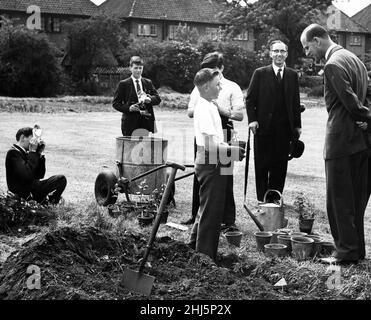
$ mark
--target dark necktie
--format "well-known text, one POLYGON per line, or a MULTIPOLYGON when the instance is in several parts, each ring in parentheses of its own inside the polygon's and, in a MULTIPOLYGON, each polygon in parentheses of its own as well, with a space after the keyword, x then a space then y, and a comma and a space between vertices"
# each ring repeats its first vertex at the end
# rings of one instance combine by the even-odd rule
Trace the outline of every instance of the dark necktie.
POLYGON ((139 84, 139 80, 137 78, 136 82, 136 86, 137 92, 138 97, 139 97, 141 93, 141 89, 139 84))
POLYGON ((277 77, 279 84, 282 80, 281 73, 282 69, 280 68, 279 67, 277 74, 277 77))

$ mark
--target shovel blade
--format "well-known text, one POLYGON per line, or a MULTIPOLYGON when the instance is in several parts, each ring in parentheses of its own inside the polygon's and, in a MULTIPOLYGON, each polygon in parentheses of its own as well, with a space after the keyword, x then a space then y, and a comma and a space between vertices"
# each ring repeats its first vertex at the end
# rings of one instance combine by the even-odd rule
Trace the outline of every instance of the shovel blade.
POLYGON ((124 272, 122 282, 123 286, 128 289, 128 290, 137 292, 142 294, 148 296, 152 293, 151 292, 155 278, 155 277, 148 275, 144 274, 140 272, 128 269, 125 269, 124 272))

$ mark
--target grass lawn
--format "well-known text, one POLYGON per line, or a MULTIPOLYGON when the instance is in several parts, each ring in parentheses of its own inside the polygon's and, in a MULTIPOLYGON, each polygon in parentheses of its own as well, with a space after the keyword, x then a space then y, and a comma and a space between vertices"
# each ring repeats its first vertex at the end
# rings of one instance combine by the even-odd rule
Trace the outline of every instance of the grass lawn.
MULTIPOLYGON (((64 197, 68 205, 76 209, 80 215, 91 210, 107 215, 105 209, 95 206, 94 184, 97 174, 105 167, 115 169, 115 137, 120 136, 120 114, 115 112, 87 112, 83 113, 65 112, 63 113, 1 113, 0 139, 0 158, 5 159, 6 152, 14 141, 17 129, 23 126, 38 124, 43 128, 46 147, 47 168, 46 177, 62 173, 66 175, 68 182, 64 197)), ((290 208, 298 191, 303 192, 312 200, 319 212, 314 228, 316 232, 323 234, 325 239, 332 240, 325 213, 325 184, 324 163, 322 154, 327 113, 324 108, 308 108, 302 115, 302 124, 303 130, 301 138, 305 144, 303 157, 289 161, 288 173, 283 198, 287 208, 286 213, 289 220, 289 227, 297 229, 297 218, 290 208)), ((193 164, 193 123, 184 110, 167 110, 161 109, 156 111, 158 131, 156 135, 168 139, 168 159, 183 164, 193 164)), ((244 233, 245 243, 241 250, 250 250, 248 254, 253 259, 264 259, 254 249, 253 233, 257 228, 243 208, 243 186, 245 161, 235 164, 234 190, 237 209, 237 224, 244 233)), ((188 217, 190 213, 192 192, 192 177, 176 182, 176 197, 177 208, 169 217, 169 221, 177 222, 188 217)), ((247 203, 254 211, 257 206, 255 192, 253 162, 253 155, 251 150, 247 203)), ((183 241, 188 239, 188 232, 162 227, 159 230, 159 236, 170 233, 173 238, 183 241)), ((365 224, 367 255, 370 255, 371 238, 370 205, 366 211, 365 224)), ((238 131, 239 138, 245 140, 247 136, 247 118, 240 122, 235 122, 235 127, 238 131)), ((0 190, 6 191, 5 168, 3 164, 0 168, 0 190)), ((221 250, 227 249, 225 238, 220 241, 221 250)), ((312 265, 314 269, 323 271, 325 267, 312 265)), ((129 221, 128 225, 135 223, 129 221)))

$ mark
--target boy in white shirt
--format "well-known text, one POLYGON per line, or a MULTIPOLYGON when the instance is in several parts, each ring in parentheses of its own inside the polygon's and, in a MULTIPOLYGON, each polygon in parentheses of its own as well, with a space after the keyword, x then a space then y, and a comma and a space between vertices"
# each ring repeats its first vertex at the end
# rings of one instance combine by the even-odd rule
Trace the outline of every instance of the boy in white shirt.
POLYGON ((194 223, 190 239, 189 245, 194 248, 199 252, 206 254, 216 261, 217 251, 222 220, 224 212, 227 181, 227 175, 221 174, 221 164, 225 164, 228 161, 239 161, 243 159, 245 150, 241 148, 227 145, 224 140, 222 125, 217 106, 210 101, 218 98, 220 90, 220 72, 205 68, 196 73, 194 80, 194 84, 198 88, 200 95, 194 110, 194 126, 197 148, 195 163, 195 173, 200 185, 200 200, 199 219, 194 223), (227 153, 230 153, 231 157, 227 157, 227 153))
MULTIPOLYGON (((223 77, 224 65, 224 58, 222 53, 216 51, 206 54, 201 64, 201 68, 210 68, 219 71, 221 78, 220 80, 221 90, 218 97, 214 102, 217 104, 219 115, 221 119, 224 136, 224 142, 230 143, 231 141, 233 129, 233 124, 232 120, 237 121, 243 121, 244 99, 243 94, 238 84, 223 77)), ((224 217, 223 215, 222 226, 223 232, 235 230, 237 229, 235 224, 236 216, 236 209, 233 190, 233 173, 227 177, 227 182, 224 217)), ((181 223, 185 224, 194 223, 199 207, 199 186, 196 176, 193 183, 192 212, 192 218, 181 223)), ((187 111, 188 116, 191 118, 193 117, 194 108, 200 96, 198 89, 195 87, 191 93, 187 111)), ((233 172, 233 162, 227 166, 233 172)))

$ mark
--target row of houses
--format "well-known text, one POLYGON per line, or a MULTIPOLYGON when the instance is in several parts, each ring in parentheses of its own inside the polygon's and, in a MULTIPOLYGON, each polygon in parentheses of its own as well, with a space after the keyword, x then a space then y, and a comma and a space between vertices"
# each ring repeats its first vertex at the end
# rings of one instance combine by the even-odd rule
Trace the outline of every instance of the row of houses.
MULTIPOLYGON (((186 25, 191 28, 195 28, 200 36, 206 35, 213 37, 217 37, 219 30, 226 27, 218 14, 225 9, 221 2, 216 0, 107 0, 99 6, 88 0, 0 0, 0 15, 13 19, 15 23, 26 24, 35 12, 35 6, 40 9, 41 22, 38 28, 47 33, 50 39, 58 46, 60 50, 64 52, 67 41, 67 36, 63 26, 63 22, 87 18, 101 14, 111 15, 120 18, 124 26, 132 37, 137 38, 149 37, 161 41, 174 39, 175 29, 180 25, 186 25)), ((328 8, 328 16, 327 27, 334 31, 339 44, 353 52, 363 60, 369 59, 371 51, 371 4, 350 18, 333 5, 328 8)), ((252 51, 256 50, 256 38, 253 27, 235 38, 234 41, 245 48, 252 51)))
MULTIPOLYGON (((46 32, 50 38, 61 50, 65 49, 67 38, 66 33, 62 26, 64 22, 69 22, 75 19, 88 18, 96 15, 103 14, 120 18, 123 25, 133 38, 150 38, 161 41, 173 39, 177 28, 180 25, 196 29, 200 36, 218 37, 219 31, 225 27, 218 14, 225 9, 220 1, 212 0, 107 0, 99 6, 88 0, 0 0, 0 14, 8 18, 14 19, 15 23, 26 24, 31 15, 32 6, 40 7, 41 19, 40 29, 46 32)), ((253 28, 236 37, 235 41, 248 50, 255 50, 255 41, 253 28)))

